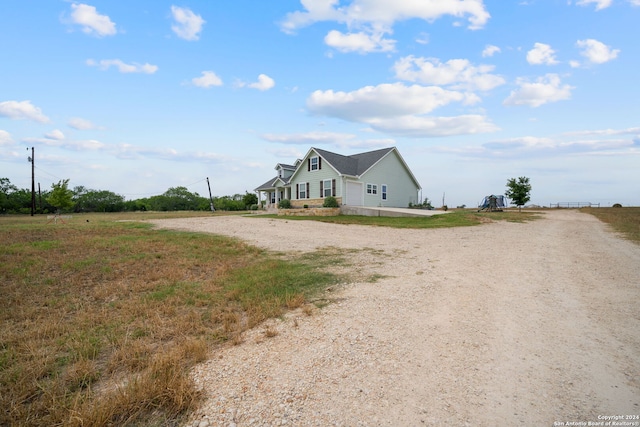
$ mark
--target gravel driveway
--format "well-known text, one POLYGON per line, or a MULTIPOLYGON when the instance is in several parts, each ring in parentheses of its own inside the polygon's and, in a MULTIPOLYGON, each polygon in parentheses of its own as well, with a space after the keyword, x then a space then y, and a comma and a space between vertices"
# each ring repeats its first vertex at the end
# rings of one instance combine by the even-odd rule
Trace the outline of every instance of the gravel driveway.
POLYGON ((243 344, 221 349, 193 372, 209 398, 188 426, 262 426, 283 425, 306 426, 492 426, 501 425, 544 426, 605 421, 602 417, 640 414, 640 246, 621 239, 593 216, 572 210, 545 211, 542 219, 526 223, 495 222, 473 227, 429 230, 409 230, 237 216, 153 221, 159 227, 200 231, 237 237, 259 247, 280 251, 312 251, 325 246, 353 249, 353 270, 383 277, 375 282, 351 283, 330 293, 335 302, 310 316, 298 311, 268 325, 279 333, 266 339, 263 326, 247 333, 243 344))

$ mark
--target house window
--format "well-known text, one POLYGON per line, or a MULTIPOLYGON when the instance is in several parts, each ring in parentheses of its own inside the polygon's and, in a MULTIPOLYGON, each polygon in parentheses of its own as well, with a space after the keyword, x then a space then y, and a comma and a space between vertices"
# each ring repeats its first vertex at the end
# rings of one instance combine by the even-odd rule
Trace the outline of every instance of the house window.
POLYGON ((376 195, 378 191, 377 184, 367 184, 367 194, 369 194, 376 195))
POLYGON ((309 184, 308 182, 306 183, 302 183, 296 184, 296 188, 297 196, 298 199, 305 199, 309 198, 309 184))
POLYGON ((321 181, 322 192, 321 190, 322 197, 328 197, 333 195, 332 186, 332 179, 329 179, 321 181))
POLYGON ((382 184, 381 187, 381 196, 382 200, 387 200, 387 186, 386 184, 382 184))
POLYGON ((274 202, 275 204, 275 197, 276 193, 274 192, 270 192, 271 200, 272 205, 274 202))
POLYGON ((307 159, 308 161, 308 171, 322 170, 322 165, 321 158, 317 156, 316 157, 312 157, 307 159))

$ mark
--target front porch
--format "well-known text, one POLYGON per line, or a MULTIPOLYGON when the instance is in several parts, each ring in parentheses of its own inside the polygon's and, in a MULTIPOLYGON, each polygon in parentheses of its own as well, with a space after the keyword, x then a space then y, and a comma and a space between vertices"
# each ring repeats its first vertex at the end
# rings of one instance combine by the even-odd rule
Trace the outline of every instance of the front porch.
POLYGON ((265 202, 263 206, 265 210, 270 211, 277 210, 279 204, 281 200, 291 199, 291 188, 288 186, 282 186, 280 187, 275 187, 268 189, 261 189, 257 190, 258 199, 259 203, 265 202))

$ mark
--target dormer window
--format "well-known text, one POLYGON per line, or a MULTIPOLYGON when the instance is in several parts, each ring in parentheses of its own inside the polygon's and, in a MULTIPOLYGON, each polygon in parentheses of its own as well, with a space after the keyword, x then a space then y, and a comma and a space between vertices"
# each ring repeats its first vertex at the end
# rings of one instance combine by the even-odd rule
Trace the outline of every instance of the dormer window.
POLYGON ((307 159, 308 163, 308 171, 312 171, 321 170, 322 168, 322 162, 320 157, 318 156, 314 156, 316 157, 311 157, 307 159))

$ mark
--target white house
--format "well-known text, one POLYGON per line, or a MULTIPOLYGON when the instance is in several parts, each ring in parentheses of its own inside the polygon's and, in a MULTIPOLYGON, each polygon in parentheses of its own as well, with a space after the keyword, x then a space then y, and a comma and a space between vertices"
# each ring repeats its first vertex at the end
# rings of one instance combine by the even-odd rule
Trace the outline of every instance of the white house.
POLYGON ((308 207, 322 206, 325 197, 334 196, 340 205, 375 207, 407 207, 410 203, 414 204, 418 203, 421 186, 396 148, 392 147, 358 154, 345 156, 316 148, 311 148, 303 158, 296 161, 294 165, 278 163, 275 168, 277 172, 276 176, 255 189, 260 201, 266 193, 267 207, 276 206, 280 200, 290 199, 292 207, 308 207))

